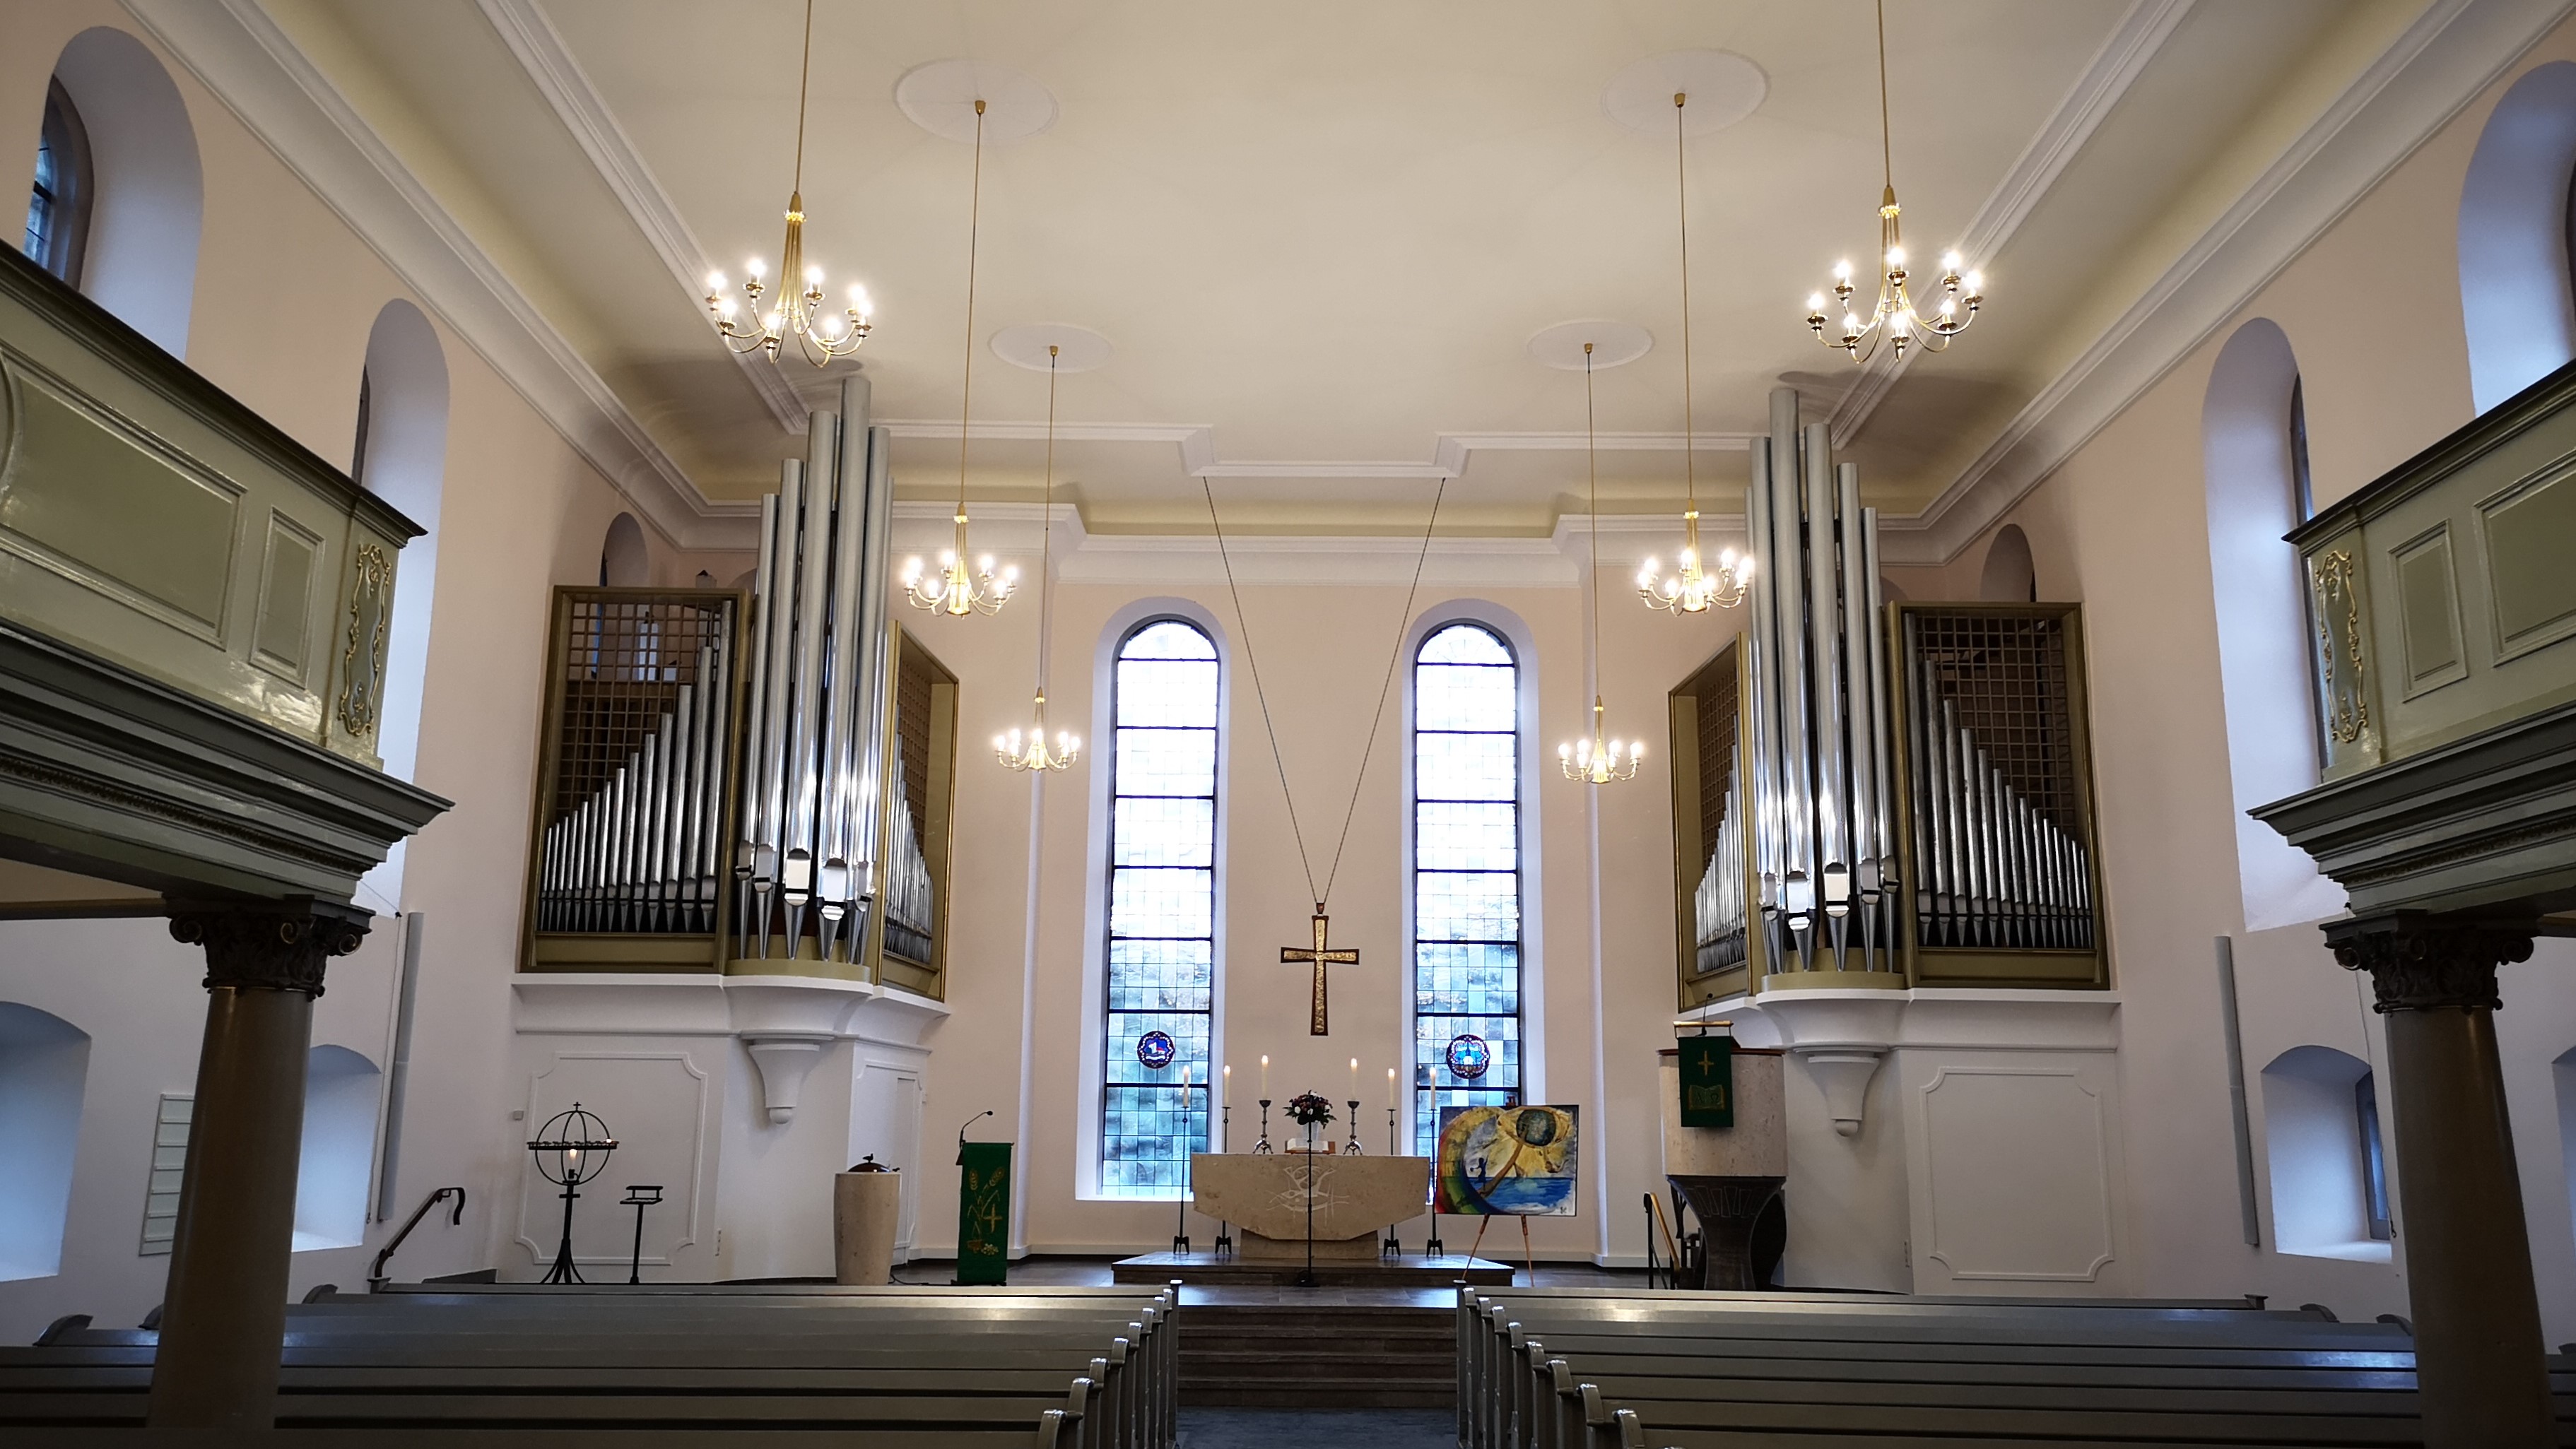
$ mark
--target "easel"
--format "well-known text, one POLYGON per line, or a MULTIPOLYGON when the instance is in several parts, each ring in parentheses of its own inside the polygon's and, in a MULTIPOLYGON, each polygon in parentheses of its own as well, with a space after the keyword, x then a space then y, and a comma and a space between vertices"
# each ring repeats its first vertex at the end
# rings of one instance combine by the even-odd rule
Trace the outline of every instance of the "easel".
MULTIPOLYGON (((1529 1275, 1529 1283, 1525 1286, 1538 1287, 1535 1262, 1527 1216, 1514 1214, 1518 1219, 1524 1240, 1525 1261, 1529 1275)), ((1494 1215, 1482 1215, 1478 1232, 1467 1257, 1471 1264, 1481 1249, 1482 1238, 1494 1215)))

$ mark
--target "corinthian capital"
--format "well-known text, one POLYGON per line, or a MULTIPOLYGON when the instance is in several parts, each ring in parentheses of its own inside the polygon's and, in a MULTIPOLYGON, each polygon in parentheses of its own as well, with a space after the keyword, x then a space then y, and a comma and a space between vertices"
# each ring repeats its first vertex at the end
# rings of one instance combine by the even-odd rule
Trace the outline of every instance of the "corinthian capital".
POLYGON ((2529 959, 2535 934, 2527 923, 2442 917, 2415 911, 2397 911, 2330 923, 2323 929, 2340 966, 2369 972, 2373 983, 2376 1012, 2501 1008, 2495 971, 2501 964, 2529 959))
POLYGON ((205 988, 298 991, 315 998, 322 994, 326 960, 355 951, 366 935, 371 918, 368 912, 346 903, 308 899, 233 903, 172 902, 169 929, 175 940, 204 948, 208 967, 205 988))

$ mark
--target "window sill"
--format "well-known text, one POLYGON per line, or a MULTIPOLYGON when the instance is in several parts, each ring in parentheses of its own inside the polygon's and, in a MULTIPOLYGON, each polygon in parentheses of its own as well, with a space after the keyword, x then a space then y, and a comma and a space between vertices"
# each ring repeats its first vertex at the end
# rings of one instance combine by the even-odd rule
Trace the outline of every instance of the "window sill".
POLYGON ((2318 1244, 2297 1249, 2279 1248, 2280 1255, 2301 1257, 2387 1264, 2393 1262, 2393 1243, 2388 1241, 2366 1240, 2357 1242, 2318 1244))

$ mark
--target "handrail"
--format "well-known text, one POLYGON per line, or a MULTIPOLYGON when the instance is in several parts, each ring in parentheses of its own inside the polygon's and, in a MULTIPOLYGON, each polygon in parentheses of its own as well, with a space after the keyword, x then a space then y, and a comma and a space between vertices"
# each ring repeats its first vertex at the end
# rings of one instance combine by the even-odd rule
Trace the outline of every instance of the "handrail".
POLYGON ((439 1188, 429 1194, 402 1227, 377 1254, 370 1265, 367 1281, 370 1293, 379 1291, 391 1281, 385 1270, 386 1264, 410 1233, 437 1203, 452 1193, 455 1199, 450 1221, 451 1226, 460 1225, 466 1201, 465 1188, 452 1186, 439 1188))
MULTIPOLYGON (((1670 1224, 1666 1218, 1660 1200, 1650 1191, 1643 1194, 1656 1226, 1662 1233, 1672 1266, 1668 1275, 1671 1286, 1677 1289, 1681 1287, 1679 1279, 1683 1263, 1679 1246, 1674 1240, 1670 1224)), ((1650 1237, 1649 1248, 1651 1258, 1652 1241, 1650 1237)))

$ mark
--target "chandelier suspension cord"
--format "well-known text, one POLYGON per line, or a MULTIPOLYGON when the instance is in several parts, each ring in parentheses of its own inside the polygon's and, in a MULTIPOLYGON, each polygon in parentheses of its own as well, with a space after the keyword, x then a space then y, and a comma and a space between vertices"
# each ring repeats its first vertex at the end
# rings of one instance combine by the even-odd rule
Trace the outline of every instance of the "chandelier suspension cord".
POLYGON ((1882 127, 1883 181, 1889 196, 1893 196, 1891 125, 1887 73, 1884 16, 1884 0, 1876 0, 1879 85, 1881 96, 1882 127))
POLYGON ((1686 173, 1683 116, 1687 93, 1677 92, 1674 98, 1676 114, 1676 161, 1681 273, 1681 316, 1682 362, 1685 384, 1685 468, 1687 508, 1696 514, 1695 485, 1695 455, 1692 378, 1691 316, 1689 296, 1689 259, 1687 231, 1686 173))
POLYGON ((969 418, 971 414, 971 385, 974 338, 973 318, 975 307, 976 266, 980 232, 980 157, 986 102, 980 98, 973 103, 976 115, 972 180, 970 187, 970 237, 961 392, 961 425, 959 459, 958 513, 962 524, 966 501, 969 418))
MULTIPOLYGON (((799 112, 792 193, 801 194, 801 167, 807 120, 808 96, 810 85, 810 58, 814 5, 813 0, 807 0, 802 55, 800 62, 799 112)), ((792 285, 800 279, 783 277, 782 281, 792 285)))
POLYGON ((1302 870, 1319 915, 1324 910, 1354 815, 1402 644, 1448 479, 1441 479, 1424 533, 1412 580, 1390 652, 1390 660, 1332 862, 1321 889, 1317 885, 1285 769, 1280 740, 1268 705, 1253 643, 1209 479, 1202 477, 1202 486, 1243 645, 1243 654, 1255 687, 1256 699, 1273 757, 1302 870))
POLYGON ((1594 399, 1592 373, 1594 344, 1587 341, 1584 345, 1584 374, 1586 390, 1588 505, 1589 526, 1587 532, 1590 561, 1592 602, 1590 632, 1596 691, 1596 723, 1598 702, 1600 657, 1598 639, 1600 604, 1598 549, 1597 463, 1594 438, 1594 399))

